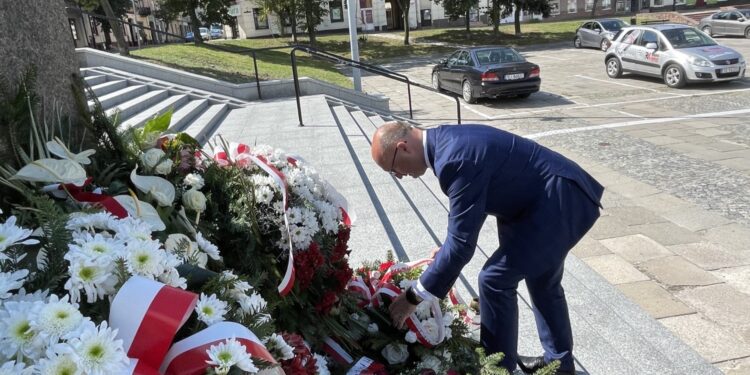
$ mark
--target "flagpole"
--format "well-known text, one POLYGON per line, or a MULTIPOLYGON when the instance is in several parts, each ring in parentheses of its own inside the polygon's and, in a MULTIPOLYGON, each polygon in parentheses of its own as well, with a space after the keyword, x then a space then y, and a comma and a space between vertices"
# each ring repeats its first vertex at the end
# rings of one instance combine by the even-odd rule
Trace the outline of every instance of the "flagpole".
MULTIPOLYGON (((355 61, 359 62, 358 38, 357 35, 357 0, 348 0, 348 8, 349 30, 350 37, 351 59, 355 61)), ((361 84, 361 73, 359 68, 353 68, 352 73, 354 88, 357 91, 362 91, 361 84)))

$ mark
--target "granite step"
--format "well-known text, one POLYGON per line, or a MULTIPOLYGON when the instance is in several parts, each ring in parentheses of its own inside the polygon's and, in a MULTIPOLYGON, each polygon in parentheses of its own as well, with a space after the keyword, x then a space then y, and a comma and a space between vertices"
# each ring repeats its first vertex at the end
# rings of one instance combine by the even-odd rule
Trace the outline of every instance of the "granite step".
POLYGON ((229 105, 225 103, 221 103, 219 104, 215 104, 209 107, 186 128, 182 132, 186 133, 202 144, 206 142, 219 124, 221 120, 229 109, 229 105))
POLYGON ((170 125, 168 132, 173 133, 179 132, 189 124, 192 119, 207 108, 209 103, 207 99, 201 99, 197 100, 192 100, 173 113, 170 125))
POLYGON ((170 108, 173 109, 173 117, 176 110, 189 101, 189 97, 184 94, 179 95, 173 95, 168 97, 160 102, 137 114, 129 118, 120 125, 126 129, 135 127, 139 127, 146 123, 149 120, 168 111, 170 108))
POLYGON ((108 117, 118 113, 118 117, 122 120, 127 119, 137 114, 150 107, 153 103, 161 101, 168 97, 168 92, 165 90, 154 90, 144 93, 144 94, 122 103, 106 110, 105 113, 108 117))
MULTIPOLYGON (((103 110, 109 109, 119 104, 144 94, 148 91, 148 87, 144 85, 132 85, 102 96, 98 98, 103 110)), ((93 109, 95 104, 95 100, 89 100, 88 103, 89 109, 93 109)))

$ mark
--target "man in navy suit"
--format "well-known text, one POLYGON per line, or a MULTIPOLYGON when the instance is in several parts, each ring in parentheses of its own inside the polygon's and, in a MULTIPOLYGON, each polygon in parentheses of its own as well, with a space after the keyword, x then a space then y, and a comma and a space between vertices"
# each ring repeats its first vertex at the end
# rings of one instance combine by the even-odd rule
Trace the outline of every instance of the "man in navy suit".
POLYGON ((593 225, 598 218, 603 187, 579 166, 563 156, 528 139, 489 126, 477 125, 444 126, 425 130, 413 127, 405 122, 389 122, 381 126, 373 136, 371 153, 374 161, 384 170, 400 179, 404 176, 421 177, 429 167, 438 178, 442 190, 449 197, 450 207, 447 237, 415 288, 410 288, 393 301, 389 312, 396 326, 403 327, 405 320, 423 299, 444 298, 465 266, 473 256, 480 230, 488 214, 497 218, 500 246, 486 262, 478 276, 481 324, 481 342, 488 354, 502 352, 506 355, 501 365, 512 372, 518 363, 523 371, 532 372, 555 360, 561 361, 557 375, 575 374, 572 335, 566 299, 561 283, 566 255, 593 225), (518 320, 517 287, 520 280, 525 280, 534 306, 534 313, 544 355, 539 357, 522 357, 517 354, 518 320))

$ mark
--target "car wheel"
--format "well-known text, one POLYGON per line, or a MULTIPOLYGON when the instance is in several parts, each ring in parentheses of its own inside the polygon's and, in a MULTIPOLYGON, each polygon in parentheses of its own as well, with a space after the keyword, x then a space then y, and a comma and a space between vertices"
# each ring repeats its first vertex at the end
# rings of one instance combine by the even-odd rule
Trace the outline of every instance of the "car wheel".
POLYGON ((521 99, 525 99, 530 97, 531 93, 523 93, 525 94, 520 94, 516 96, 521 99))
POLYGON ((712 28, 709 26, 704 26, 702 29, 703 32, 709 36, 712 36, 712 28))
POLYGON ((745 37, 749 39, 750 39, 750 27, 746 29, 745 32, 745 37))
POLYGON ((607 75, 611 78, 620 78, 622 75, 622 70, 621 65, 617 57, 610 57, 606 62, 606 69, 607 75))
POLYGON ((607 50, 609 47, 609 40, 607 39, 603 39, 600 44, 600 49, 603 51, 607 51, 607 50))
POLYGON ((685 86, 686 80, 685 73, 681 66, 675 64, 671 64, 664 70, 663 77, 665 83, 671 88, 680 88, 685 86))
POLYGON ((441 89, 439 80, 439 76, 437 72, 433 72, 432 77, 432 86, 434 90, 440 91, 441 89))
POLYGON ((577 35, 574 39, 574 43, 573 43, 575 48, 581 48, 582 46, 582 42, 580 37, 578 36, 577 35))
POLYGON ((462 95, 465 102, 471 104, 476 102, 476 98, 474 96, 472 87, 471 83, 467 80, 466 79, 463 83, 462 88, 462 95))

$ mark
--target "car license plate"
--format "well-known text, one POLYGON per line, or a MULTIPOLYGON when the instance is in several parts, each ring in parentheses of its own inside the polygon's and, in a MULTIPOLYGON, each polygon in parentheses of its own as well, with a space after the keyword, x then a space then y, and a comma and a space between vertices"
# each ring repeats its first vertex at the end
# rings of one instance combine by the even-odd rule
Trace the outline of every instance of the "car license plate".
POLYGON ((721 69, 721 73, 730 73, 739 72, 739 67, 726 67, 728 68, 723 68, 721 69))
POLYGON ((514 80, 523 79, 525 75, 524 73, 517 73, 515 74, 508 74, 503 77, 507 80, 514 80))

